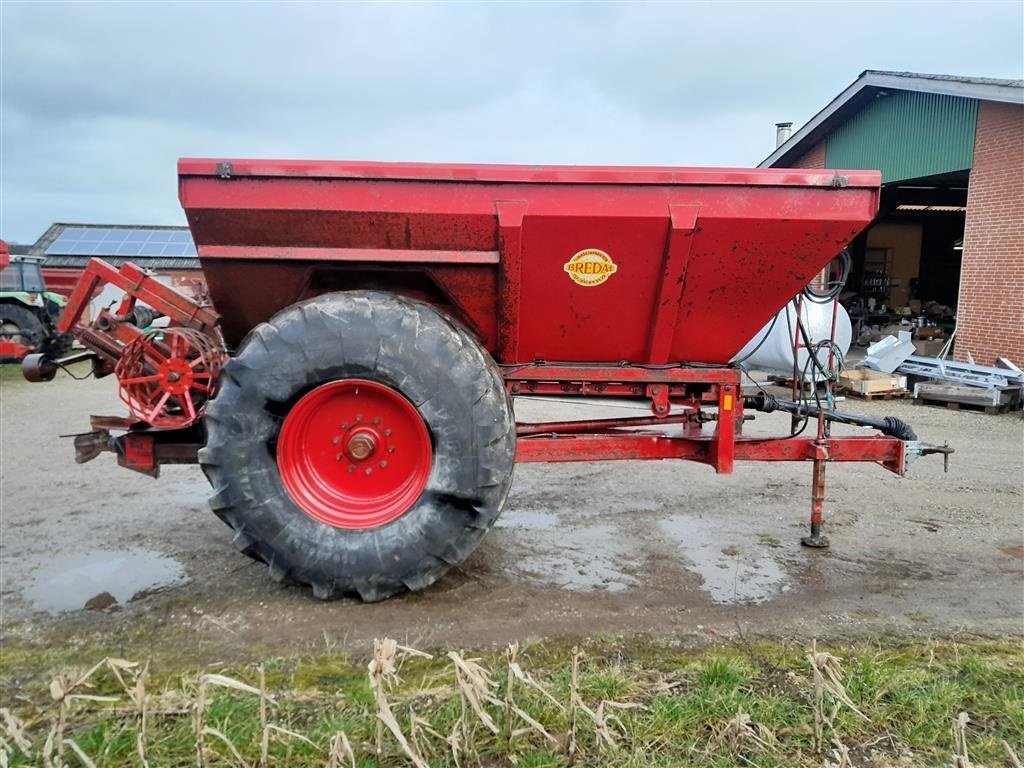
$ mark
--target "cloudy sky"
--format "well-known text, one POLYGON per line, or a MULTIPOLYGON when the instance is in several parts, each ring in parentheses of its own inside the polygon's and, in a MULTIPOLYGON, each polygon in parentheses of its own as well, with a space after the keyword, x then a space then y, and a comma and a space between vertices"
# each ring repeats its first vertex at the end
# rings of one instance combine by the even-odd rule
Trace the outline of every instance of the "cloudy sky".
POLYGON ((924 3, 504 4, 53 3, 6 0, 0 4, 2 175, 0 179, 0 236, 14 242, 33 242, 51 222, 183 224, 176 197, 175 162, 179 156, 256 157, 580 164, 755 165, 773 149, 775 121, 804 122, 867 68, 1013 78, 1021 78, 1024 59, 1024 19, 1021 2, 924 3))

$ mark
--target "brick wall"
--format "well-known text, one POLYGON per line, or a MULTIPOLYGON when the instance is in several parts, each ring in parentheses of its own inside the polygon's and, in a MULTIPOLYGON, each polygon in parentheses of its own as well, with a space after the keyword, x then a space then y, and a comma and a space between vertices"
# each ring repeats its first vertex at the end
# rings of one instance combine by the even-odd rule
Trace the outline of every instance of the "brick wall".
POLYGON ((810 169, 821 169, 825 168, 825 141, 821 141, 796 160, 788 164, 788 167, 810 169))
POLYGON ((1024 106, 981 101, 978 111, 973 166, 970 174, 958 309, 956 359, 966 360, 969 353, 978 364, 992 365, 997 357, 1005 357, 1024 368, 1024 106))

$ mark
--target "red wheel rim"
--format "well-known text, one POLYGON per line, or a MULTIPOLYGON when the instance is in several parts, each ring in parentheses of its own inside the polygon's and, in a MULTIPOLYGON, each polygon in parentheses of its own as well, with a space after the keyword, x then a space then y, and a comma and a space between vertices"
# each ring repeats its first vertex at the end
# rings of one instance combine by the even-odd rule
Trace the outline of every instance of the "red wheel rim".
POLYGON ((391 522, 409 510, 420 496, 429 478, 432 462, 432 447, 426 425, 415 407, 396 390, 376 382, 359 379, 349 379, 323 384, 299 399, 285 419, 278 438, 277 460, 283 483, 294 502, 313 518, 335 527, 347 529, 369 529, 391 522))

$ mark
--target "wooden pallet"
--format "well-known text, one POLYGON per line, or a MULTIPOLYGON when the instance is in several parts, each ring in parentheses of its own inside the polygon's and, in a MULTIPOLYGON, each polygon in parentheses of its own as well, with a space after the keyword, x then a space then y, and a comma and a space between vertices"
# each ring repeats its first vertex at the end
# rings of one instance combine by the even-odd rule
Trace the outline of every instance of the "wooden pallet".
POLYGON ((987 389, 938 383, 921 383, 915 386, 915 403, 954 410, 967 410, 995 414, 1010 412, 1021 408, 1020 389, 1003 390, 996 392, 987 389))
POLYGON ((950 410, 963 410, 967 411, 982 412, 991 415, 1007 413, 1020 409, 1020 404, 1016 403, 1012 404, 1006 403, 998 405, 988 405, 976 403, 966 403, 946 400, 921 397, 916 397, 913 402, 918 405, 944 408, 950 410))
MULTIPOLYGON (((802 390, 803 392, 810 393, 814 391, 816 385, 819 393, 824 394, 826 390, 826 382, 821 381, 815 382, 803 380, 798 384, 798 390, 802 390)), ((768 378, 769 383, 792 390, 794 381, 791 377, 789 378, 781 376, 770 375, 768 378)))
POLYGON ((841 393, 863 400, 883 400, 904 399, 910 397, 910 392, 906 389, 901 389, 887 390, 864 393, 852 388, 844 387, 839 389, 841 393))

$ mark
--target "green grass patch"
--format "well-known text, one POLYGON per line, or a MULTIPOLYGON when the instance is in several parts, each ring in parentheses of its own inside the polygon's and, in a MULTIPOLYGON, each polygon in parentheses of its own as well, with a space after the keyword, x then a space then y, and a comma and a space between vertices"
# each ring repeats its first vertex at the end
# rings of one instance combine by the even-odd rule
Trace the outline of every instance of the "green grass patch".
POLYGON ((14 381, 19 380, 24 381, 20 363, 0 363, 0 381, 14 381))
MULTIPOLYGON (((1021 752, 1024 741, 1024 655, 1019 645, 995 642, 868 644, 818 648, 841 658, 842 687, 865 719, 843 706, 824 732, 824 749, 814 743, 814 686, 805 646, 771 643, 688 650, 649 640, 598 639, 584 645, 576 692, 585 709, 605 717, 601 723, 581 709, 577 713, 575 765, 632 767, 707 766, 823 766, 834 737, 847 747, 856 766, 948 766, 955 749, 954 726, 958 712, 968 712, 967 747, 977 766, 1009 765, 1004 742, 1021 752)), ((202 674, 222 675, 258 687, 260 665, 267 683, 269 723, 310 741, 273 730, 268 751, 270 765, 325 766, 332 739, 343 731, 352 745, 358 766, 376 766, 377 700, 367 672, 370 650, 355 652, 266 659, 206 668, 152 668, 146 682, 146 756, 151 767, 196 765, 196 703, 202 674)), ((399 657, 398 681, 385 695, 405 737, 412 739, 411 717, 420 718, 415 743, 429 766, 454 766, 449 735, 466 731, 473 756, 468 765, 552 768, 571 765, 565 749, 570 737, 571 651, 557 644, 532 643, 521 648, 519 663, 563 708, 517 680, 513 701, 553 737, 549 740, 517 718, 513 727, 525 730, 507 744, 503 704, 508 671, 503 653, 494 650, 462 655, 476 658, 490 674, 492 702, 483 704, 500 729, 495 735, 462 702, 452 666, 441 649, 432 659, 399 657)), ((23 753, 10 731, 0 727, 11 766, 44 765, 44 743, 61 712, 49 689, 54 675, 73 682, 82 673, 67 670, 85 651, 44 651, 17 646, 0 651, 4 703, 23 724, 31 746, 23 753)), ((99 766, 139 766, 138 743, 141 719, 131 697, 134 674, 124 672, 127 690, 107 667, 70 693, 116 696, 119 701, 65 700, 65 734, 99 766)), ((258 765, 261 749, 260 696, 207 683, 202 723, 227 738, 249 766, 258 765)), ((217 736, 204 736, 207 766, 238 764, 217 736)), ((392 735, 385 730, 380 765, 412 765, 392 735)), ((65 745, 64 761, 72 767, 82 762, 65 745)))

